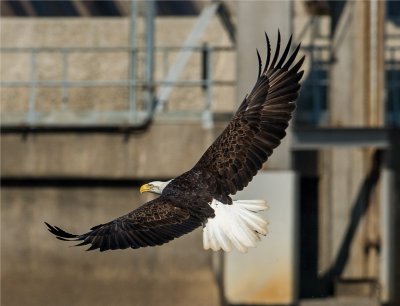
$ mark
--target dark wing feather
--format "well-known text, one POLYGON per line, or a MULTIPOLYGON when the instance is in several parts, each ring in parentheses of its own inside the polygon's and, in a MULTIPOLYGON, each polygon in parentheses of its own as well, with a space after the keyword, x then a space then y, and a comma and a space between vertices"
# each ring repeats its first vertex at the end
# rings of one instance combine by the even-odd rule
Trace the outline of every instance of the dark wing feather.
POLYGON ((147 203, 135 210, 110 222, 93 227, 89 232, 79 235, 71 234, 58 227, 46 223, 50 232, 55 235, 58 239, 68 241, 81 241, 78 245, 91 245, 88 250, 100 249, 100 251, 119 249, 134 248, 161 245, 192 231, 201 225, 204 220, 208 217, 213 216, 213 211, 210 206, 203 210, 204 215, 201 215, 197 210, 196 214, 192 213, 189 208, 182 206, 178 206, 170 200, 162 196, 147 203))
POLYGON ((216 197, 229 201, 228 195, 233 194, 247 186, 257 172, 279 144, 286 134, 285 130, 296 106, 294 102, 297 98, 300 87, 299 82, 304 72, 299 70, 304 60, 304 56, 292 67, 299 50, 300 45, 294 50, 291 56, 287 59, 290 50, 292 38, 290 38, 280 58, 279 53, 281 39, 279 32, 277 46, 273 56, 271 56, 270 42, 266 34, 267 48, 267 54, 265 66, 261 73, 261 59, 257 52, 260 73, 252 91, 243 101, 230 123, 222 133, 204 154, 194 168, 205 173, 212 174, 216 178, 209 186, 216 197))

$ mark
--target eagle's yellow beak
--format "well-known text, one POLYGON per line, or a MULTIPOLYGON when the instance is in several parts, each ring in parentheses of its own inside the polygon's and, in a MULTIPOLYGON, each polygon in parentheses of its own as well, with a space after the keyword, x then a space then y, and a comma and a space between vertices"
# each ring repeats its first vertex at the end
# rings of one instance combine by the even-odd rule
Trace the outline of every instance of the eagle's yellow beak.
POLYGON ((152 189, 150 184, 145 184, 141 186, 140 189, 140 193, 148 192, 152 190, 150 189, 152 189))

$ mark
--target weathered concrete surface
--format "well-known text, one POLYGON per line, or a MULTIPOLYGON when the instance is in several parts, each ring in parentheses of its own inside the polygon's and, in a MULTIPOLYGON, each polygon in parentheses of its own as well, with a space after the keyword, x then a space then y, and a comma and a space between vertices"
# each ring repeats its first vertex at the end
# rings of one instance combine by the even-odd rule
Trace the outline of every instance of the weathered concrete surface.
POLYGON ((104 222, 128 212, 150 198, 140 197, 136 188, 116 188, 4 187, 1 196, 1 270, 2 286, 1 304, 9 306, 30 305, 197 305, 218 305, 219 301, 217 288, 211 267, 211 253, 202 250, 202 233, 200 229, 162 247, 106 252, 84 252, 85 248, 70 248, 67 243, 58 240, 45 229, 44 221, 60 226, 72 232, 82 233, 94 225, 104 222))
POLYGON ((204 130, 200 124, 153 124, 146 132, 136 134, 112 133, 33 133, 23 136, 17 133, 1 135, 1 172, 4 177, 77 177, 118 178, 139 179, 153 177, 174 177, 191 168, 217 136, 226 123, 220 123, 212 130, 204 130))
MULTIPOLYGON (((237 29, 237 86, 236 103, 239 105, 245 96, 253 86, 257 78, 258 64, 254 48, 258 48, 264 63, 266 52, 266 45, 264 33, 265 30, 271 40, 271 47, 274 53, 276 45, 276 40, 279 28, 282 35, 282 41, 284 45, 289 38, 290 34, 291 12, 291 1, 238 1, 237 18, 240 25, 237 29), (249 51, 249 46, 254 49, 249 51)), ((290 144, 290 130, 288 130, 288 135, 283 141, 270 160, 270 164, 274 168, 284 170, 289 169, 291 165, 290 144)))
MULTIPOLYGON (((373 165, 374 148, 368 149, 345 149, 338 148, 321 152, 321 185, 320 208, 321 214, 320 229, 320 253, 319 268, 321 272, 330 268, 345 250, 347 256, 345 264, 340 272, 340 277, 344 279, 379 279, 379 260, 380 252, 376 246, 380 244, 380 229, 379 218, 382 204, 378 198, 383 185, 378 181, 376 186, 372 186, 371 195, 368 195, 369 190, 364 187, 366 178, 373 165), (353 221, 355 229, 348 246, 344 243, 346 235, 350 233, 349 228, 353 221), (362 202, 368 209, 362 214, 355 210, 362 202)), ((345 3, 341 14, 333 24, 332 42, 335 61, 331 64, 330 75, 329 106, 330 113, 329 117, 330 125, 337 127, 363 127, 382 126, 384 122, 382 114, 384 107, 383 100, 369 103, 371 99, 370 88, 370 75, 373 71, 369 65, 371 59, 370 42, 371 37, 370 24, 370 2, 364 2, 351 1, 345 3)))

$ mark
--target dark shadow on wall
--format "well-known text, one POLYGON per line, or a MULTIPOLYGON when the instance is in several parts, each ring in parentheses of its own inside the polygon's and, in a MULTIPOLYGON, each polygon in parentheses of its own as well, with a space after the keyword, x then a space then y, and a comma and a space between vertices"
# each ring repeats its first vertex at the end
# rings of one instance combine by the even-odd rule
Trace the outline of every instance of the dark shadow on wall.
POLYGON ((327 273, 322 278, 322 283, 328 284, 331 286, 333 282, 341 276, 346 266, 349 256, 350 248, 356 232, 362 218, 365 214, 371 202, 371 196, 376 187, 379 180, 382 167, 383 154, 383 150, 376 150, 372 158, 372 166, 370 171, 362 184, 353 207, 351 215, 351 220, 348 226, 334 263, 327 273))
POLYGON ((300 210, 301 225, 300 248, 300 298, 307 298, 326 297, 334 294, 334 287, 335 281, 339 279, 345 268, 349 258, 350 249, 358 227, 371 202, 371 197, 376 187, 379 180, 382 166, 383 156, 383 151, 376 150, 371 161, 372 165, 371 169, 364 180, 360 188, 352 209, 351 220, 347 228, 335 260, 330 269, 322 276, 318 275, 318 196, 318 178, 314 177, 306 177, 301 179, 300 210))

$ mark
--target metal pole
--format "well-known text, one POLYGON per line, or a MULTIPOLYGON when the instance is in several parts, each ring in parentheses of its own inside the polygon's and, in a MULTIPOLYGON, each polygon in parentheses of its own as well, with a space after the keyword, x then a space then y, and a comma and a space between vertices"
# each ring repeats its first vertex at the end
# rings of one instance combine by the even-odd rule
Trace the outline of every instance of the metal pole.
POLYGON ((145 69, 146 91, 146 100, 145 98, 146 104, 145 108, 149 113, 153 107, 154 97, 154 32, 155 28, 154 24, 155 18, 155 0, 147 0, 146 21, 146 65, 145 69))
POLYGON ((33 50, 31 56, 31 73, 30 71, 31 86, 29 99, 28 112, 28 116, 27 120, 29 124, 33 124, 35 119, 35 107, 37 88, 37 73, 36 69, 37 59, 37 55, 36 50, 33 50))
POLYGON ((316 74, 319 70, 317 64, 319 62, 319 58, 317 55, 318 50, 315 45, 316 39, 316 33, 318 25, 315 18, 311 28, 311 49, 310 55, 311 63, 313 67, 313 71, 311 72, 312 94, 312 123, 318 125, 320 118, 320 109, 319 105, 320 103, 319 98, 320 96, 318 80, 316 74))
POLYGON ((209 45, 205 43, 203 47, 204 49, 203 54, 204 54, 203 58, 205 62, 205 74, 204 72, 205 80, 205 89, 206 91, 205 96, 206 100, 205 101, 205 105, 202 116, 203 127, 210 130, 213 126, 212 109, 212 87, 213 83, 212 76, 213 75, 212 70, 213 65, 212 64, 212 54, 211 49, 209 45))
POLYGON ((130 48, 129 51, 130 60, 129 83, 129 110, 132 118, 137 115, 136 102, 136 34, 137 14, 138 10, 137 1, 133 0, 131 2, 130 30, 129 41, 130 48))
POLYGON ((63 111, 67 110, 68 106, 68 86, 67 82, 68 76, 68 51, 64 49, 62 51, 63 67, 62 78, 63 76, 62 83, 62 101, 61 110, 63 111))
POLYGON ((370 72, 369 85, 369 113, 368 124, 377 125, 377 118, 376 114, 378 114, 377 105, 377 94, 378 86, 377 82, 378 78, 377 73, 377 69, 378 43, 377 39, 378 31, 377 27, 378 19, 378 7, 377 0, 370 0, 369 4, 370 8, 370 18, 369 22, 370 28, 370 44, 369 59, 370 63, 369 68, 370 72))
MULTIPOLYGON (((391 63, 390 69, 392 70, 391 79, 392 77, 391 83, 388 88, 391 88, 392 94, 392 107, 393 105, 392 117, 390 123, 392 125, 396 126, 400 126, 400 79, 398 73, 395 73, 396 65, 395 63, 396 55, 396 49, 393 46, 391 49, 390 63, 391 63)), ((397 53, 400 57, 400 52, 398 52, 397 53)), ((397 51, 399 51, 400 49, 399 47, 397 51)))

